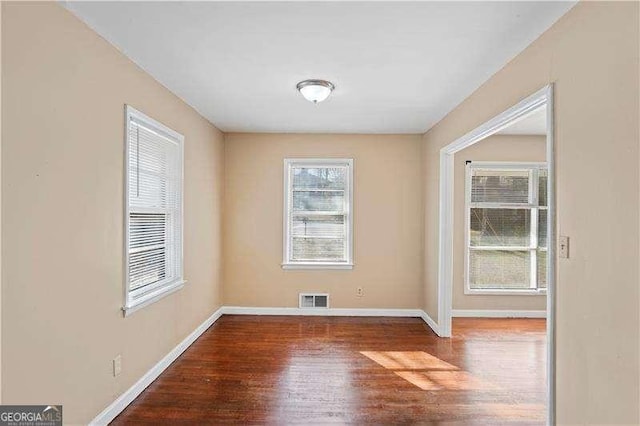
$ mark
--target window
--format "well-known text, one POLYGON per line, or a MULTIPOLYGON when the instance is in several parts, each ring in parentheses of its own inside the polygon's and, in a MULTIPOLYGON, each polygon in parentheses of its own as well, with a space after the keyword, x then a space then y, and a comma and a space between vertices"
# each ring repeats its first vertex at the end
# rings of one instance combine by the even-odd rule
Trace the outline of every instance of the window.
POLYGON ((479 163, 473 162, 466 165, 466 239, 467 249, 465 273, 466 277, 465 294, 539 294, 546 291, 547 223, 547 171, 545 163, 479 163))
POLYGON ((183 136, 132 108, 127 106, 126 111, 125 236, 125 272, 126 290, 124 310, 126 315, 182 287, 183 283, 182 238, 182 216, 183 136))
POLYGON ((336 269, 351 269, 353 265, 352 258, 352 184, 353 159, 285 159, 284 170, 285 189, 284 224, 284 241, 283 268, 336 269))

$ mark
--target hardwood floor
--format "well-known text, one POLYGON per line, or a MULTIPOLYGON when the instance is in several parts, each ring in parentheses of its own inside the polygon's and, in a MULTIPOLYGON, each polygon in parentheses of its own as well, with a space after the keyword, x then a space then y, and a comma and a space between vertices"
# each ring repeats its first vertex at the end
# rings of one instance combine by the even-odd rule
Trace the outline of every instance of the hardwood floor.
POLYGON ((171 423, 194 424, 424 424, 444 422, 491 425, 512 423, 525 424, 543 424, 545 420, 545 319, 454 319, 452 339, 439 339, 419 318, 284 317, 223 316, 129 406, 114 420, 113 424, 152 424, 171 423))

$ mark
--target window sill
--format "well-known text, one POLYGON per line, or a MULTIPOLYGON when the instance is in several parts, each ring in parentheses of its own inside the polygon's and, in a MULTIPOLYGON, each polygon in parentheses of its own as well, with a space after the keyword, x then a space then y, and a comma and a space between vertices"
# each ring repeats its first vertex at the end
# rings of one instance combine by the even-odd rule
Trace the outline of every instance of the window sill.
POLYGON ((125 317, 130 315, 140 309, 154 303, 159 300, 183 288, 186 281, 180 280, 173 283, 166 285, 127 303, 122 309, 125 317))
POLYGON ((282 263, 282 269, 291 269, 314 270, 349 270, 353 269, 353 263, 282 263))
POLYGON ((531 296, 545 296, 547 293, 546 289, 538 290, 520 290, 498 289, 476 289, 478 290, 465 289, 464 294, 467 295, 494 295, 531 296))

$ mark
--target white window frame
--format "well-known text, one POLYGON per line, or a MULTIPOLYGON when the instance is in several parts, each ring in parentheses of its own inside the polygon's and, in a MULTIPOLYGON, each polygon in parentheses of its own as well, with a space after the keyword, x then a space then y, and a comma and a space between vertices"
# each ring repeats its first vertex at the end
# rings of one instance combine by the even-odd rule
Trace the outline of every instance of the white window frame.
POLYGON ((283 229, 283 256, 282 269, 352 269, 354 265, 353 260, 353 159, 339 158, 289 158, 284 160, 284 171, 283 214, 284 218, 283 229), (346 259, 343 261, 323 262, 296 261, 291 259, 292 189, 292 170, 296 167, 317 167, 321 168, 332 167, 347 167, 346 175, 345 202, 346 227, 345 244, 346 259))
POLYGON ((538 198, 538 174, 541 169, 547 169, 547 164, 543 162, 496 162, 472 161, 465 164, 465 253, 464 266, 464 279, 465 283, 464 294, 469 295, 546 295, 546 288, 537 288, 537 250, 548 251, 548 248, 538 248, 538 211, 543 210, 548 210, 548 206, 540 206, 538 198), (474 250, 491 250, 528 251, 530 255, 530 289, 477 289, 471 288, 469 267, 470 263, 470 253, 474 250), (475 207, 527 209, 531 210, 530 223, 530 244, 526 246, 470 246, 471 209, 475 207), (516 171, 521 172, 525 170, 529 171, 529 198, 527 204, 494 203, 471 203, 472 170, 507 171, 516 171))
POLYGON ((153 303, 181 289, 186 282, 184 278, 183 240, 184 230, 184 136, 132 107, 125 104, 125 144, 124 209, 124 305, 122 309, 125 317, 140 309, 153 303), (159 282, 131 291, 129 279, 129 246, 130 234, 129 230, 130 222, 129 183, 129 148, 130 125, 132 121, 138 122, 167 139, 177 144, 179 148, 180 176, 180 218, 179 225, 180 229, 179 242, 179 248, 177 252, 178 262, 178 270, 177 277, 159 282))

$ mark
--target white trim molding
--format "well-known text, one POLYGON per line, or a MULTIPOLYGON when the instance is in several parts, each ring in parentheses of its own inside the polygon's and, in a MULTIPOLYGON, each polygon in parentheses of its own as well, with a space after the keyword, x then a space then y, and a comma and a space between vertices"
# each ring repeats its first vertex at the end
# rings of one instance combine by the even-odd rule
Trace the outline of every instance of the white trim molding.
POLYGON ((441 337, 437 324, 426 312, 420 309, 389 309, 367 308, 321 308, 323 309, 311 308, 279 307, 252 307, 226 306, 222 308, 223 314, 232 315, 269 315, 276 316, 280 315, 285 316, 339 316, 362 317, 413 317, 422 319, 426 324, 437 335, 441 337))
POLYGON ((276 316, 280 315, 287 316, 340 316, 363 317, 367 316, 374 317, 416 317, 421 318, 424 312, 419 309, 386 309, 364 308, 324 308, 320 309, 316 308, 278 307, 252 307, 226 306, 222 308, 223 314, 232 315, 257 315, 276 316))
MULTIPOLYGON (((183 222, 184 192, 184 136, 141 112, 129 105, 125 105, 124 154, 124 234, 123 247, 124 277, 123 312, 125 317, 142 308, 149 305, 182 288, 186 282, 184 278, 183 243, 184 226, 183 222), (151 214, 164 215, 163 227, 164 235, 163 242, 166 255, 149 256, 138 261, 148 265, 164 266, 165 278, 149 283, 140 283, 140 288, 132 288, 130 272, 131 240, 131 214, 151 214), (145 195, 145 184, 140 185, 139 170, 136 179, 139 195, 132 192, 130 169, 131 164, 141 163, 140 156, 140 141, 147 139, 138 133, 141 128, 155 139, 153 143, 146 142, 147 146, 162 150, 167 144, 173 148, 165 153, 176 165, 167 168, 162 174, 167 183, 166 190, 173 202, 166 201, 163 206, 156 205, 157 201, 149 201, 145 195), (132 152, 134 137, 137 144, 134 156, 132 152), (136 125, 137 133, 132 133, 132 124, 136 125), (170 232, 169 226, 174 227, 170 232)), ((152 250, 158 248, 158 242, 149 242, 156 239, 152 234, 143 234, 133 238, 139 247, 135 249, 152 250)))
POLYGON ((451 313, 453 317, 482 318, 547 318, 546 311, 542 310, 463 310, 453 309, 451 313))
POLYGON ((125 306, 122 308, 125 318, 138 310, 156 302, 157 301, 183 288, 186 281, 181 280, 162 287, 156 289, 152 292, 146 294, 142 297, 133 305, 129 307, 125 306))
POLYGON ((549 84, 473 130, 440 149, 439 187, 438 282, 438 319, 437 326, 441 337, 451 337, 453 263, 454 167, 454 153, 471 146, 546 106, 547 117, 546 152, 546 161, 548 169, 547 206, 548 215, 547 230, 548 245, 547 276, 547 384, 547 424, 555 424, 555 301, 556 275, 556 226, 555 172, 554 89, 553 84, 549 84))
MULTIPOLYGON (((548 85, 475 129, 454 141, 440 150, 439 226, 438 275, 438 325, 443 337, 451 337, 451 324, 453 261, 454 169, 454 153, 471 146, 537 111, 547 105, 547 111, 552 110, 552 99, 553 85, 548 85)), ((555 216, 553 201, 553 143, 553 127, 548 126, 547 145, 547 165, 549 169, 548 212, 550 224, 555 216)), ((548 268, 550 272, 554 270, 552 254, 553 230, 551 225, 548 230, 549 250, 549 259, 548 268)), ((548 281, 553 278, 549 272, 548 281)))
POLYGON ((442 337, 436 321, 431 318, 431 316, 424 311, 420 311, 422 312, 421 317, 426 324, 431 328, 434 333, 440 337, 442 337))
POLYGON ((94 418, 89 424, 98 426, 107 425, 119 414, 158 377, 174 361, 212 325, 223 315, 223 307, 221 307, 208 318, 155 365, 132 386, 94 418))
MULTIPOLYGON (((296 269, 319 270, 336 269, 349 270, 353 269, 353 202, 354 160, 350 158, 284 158, 283 183, 283 259, 281 266, 286 270, 296 269), (325 168, 334 167, 346 169, 346 178, 344 190, 344 203, 342 211, 330 212, 313 212, 319 214, 341 215, 345 217, 344 229, 345 237, 344 257, 335 261, 327 260, 294 260, 292 250, 293 190, 293 169, 303 167, 312 167, 325 168)), ((303 212, 307 214, 311 212, 303 212)))
POLYGON ((325 263, 319 262, 311 264, 293 263, 285 263, 281 264, 282 269, 292 269, 321 270, 349 270, 353 269, 354 264, 350 263, 325 263))

